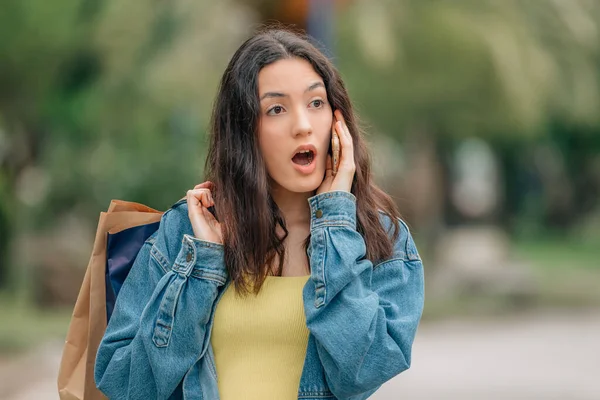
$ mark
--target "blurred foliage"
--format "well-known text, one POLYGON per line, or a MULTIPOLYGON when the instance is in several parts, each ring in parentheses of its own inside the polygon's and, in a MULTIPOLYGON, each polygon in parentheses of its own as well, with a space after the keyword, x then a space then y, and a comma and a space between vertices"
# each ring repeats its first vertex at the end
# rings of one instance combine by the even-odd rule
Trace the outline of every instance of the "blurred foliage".
POLYGON ((544 1, 511 0, 507 1, 483 0, 457 1, 382 0, 374 1, 355 1, 339 23, 341 38, 337 41, 340 65, 356 99, 375 125, 389 134, 399 135, 423 124, 440 132, 460 137, 492 134, 518 136, 543 132, 551 121, 558 119, 585 126, 600 125, 600 42, 600 3, 594 0, 544 1))
POLYGON ((119 1, 59 0, 60 4, 34 0, 10 1, 4 3, 0 50, 7 60, 0 65, 1 118, 6 151, 2 172, 22 202, 37 212, 36 225, 45 223, 76 205, 95 211, 106 206, 111 198, 150 200, 156 207, 166 207, 175 200, 172 188, 183 188, 198 179, 202 162, 198 155, 211 104, 221 70, 245 30, 237 27, 248 25, 244 13, 237 13, 228 2, 188 1, 184 0, 162 3, 139 0, 124 3, 119 1))
MULTIPOLYGON (((142 202, 162 210, 183 196, 186 189, 202 179, 205 132, 218 81, 231 54, 260 18, 273 14, 277 3, 270 0, 242 1, 173 0, 168 2, 100 0, 4 0, 0 8, 0 263, 0 286, 6 283, 6 255, 13 237, 56 231, 55 226, 76 219, 92 225, 113 198, 142 202)), ((374 130, 408 143, 406 163, 411 165, 414 145, 422 135, 431 136, 445 174, 455 145, 462 139, 475 136, 489 140, 502 166, 507 197, 497 222, 510 223, 519 230, 542 234, 554 223, 560 231, 574 221, 594 221, 587 215, 598 215, 600 189, 600 21, 600 2, 589 0, 552 1, 496 0, 437 1, 433 0, 339 0, 334 55, 355 102, 374 130)), ((296 0, 283 11, 306 13, 305 3, 296 0)), ((447 216, 448 212, 424 209, 423 215, 447 216)), ((21 253, 12 257, 19 263, 25 263, 21 253)), ((580 232, 600 232, 589 226, 580 232)), ((441 208, 448 194, 441 193, 441 208)))
POLYGON ((453 183, 451 173, 457 146, 465 139, 478 137, 490 144, 501 170, 501 208, 492 221, 518 234, 543 235, 549 230, 566 235, 575 230, 595 233, 595 241, 600 240, 599 230, 588 226, 600 222, 590 215, 598 215, 600 208, 600 40, 600 2, 593 0, 554 1, 494 0, 432 1, 412 0, 352 1, 338 20, 337 62, 359 109, 368 121, 369 131, 378 131, 403 141, 407 149, 399 166, 419 165, 421 175, 399 190, 402 199, 416 192, 413 208, 427 198, 440 197, 442 201, 422 209, 420 223, 435 233, 448 223, 465 223, 465 218, 452 208, 449 198, 453 183), (439 191, 415 188, 415 183, 426 187, 444 187, 439 191), (421 178, 431 170, 428 183, 421 178))
MULTIPOLYGON (((144 202, 165 209, 184 195, 185 189, 201 179, 203 140, 213 97, 224 66, 250 25, 250 14, 228 0, 217 2, 181 0, 162 2, 139 0, 126 1, 60 0, 51 3, 38 0, 8 0, 2 2, 0 16, 0 52, 3 56, 0 66, 0 235, 4 246, 17 230, 41 230, 58 222, 67 214, 77 214, 84 220, 94 220, 113 198, 144 202)), ((6 258, 5 248, 0 250, 0 258, 6 258)))

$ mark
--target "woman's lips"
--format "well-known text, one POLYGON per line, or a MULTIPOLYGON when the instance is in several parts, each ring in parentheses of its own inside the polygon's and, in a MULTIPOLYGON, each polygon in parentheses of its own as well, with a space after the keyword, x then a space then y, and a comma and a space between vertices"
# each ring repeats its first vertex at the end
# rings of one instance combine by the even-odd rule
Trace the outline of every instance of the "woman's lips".
POLYGON ((290 161, 296 170, 302 174, 306 175, 310 174, 315 171, 316 165, 316 157, 312 157, 310 163, 306 164, 298 164, 291 160, 290 161))
POLYGON ((305 151, 310 151, 312 155, 308 156, 309 163, 304 165, 305 164, 298 164, 291 160, 290 161, 293 165, 296 170, 302 174, 306 175, 310 174, 315 171, 316 166, 317 154, 317 150, 315 145, 309 143, 309 144, 300 145, 295 149, 292 158, 292 160, 297 153, 305 151))

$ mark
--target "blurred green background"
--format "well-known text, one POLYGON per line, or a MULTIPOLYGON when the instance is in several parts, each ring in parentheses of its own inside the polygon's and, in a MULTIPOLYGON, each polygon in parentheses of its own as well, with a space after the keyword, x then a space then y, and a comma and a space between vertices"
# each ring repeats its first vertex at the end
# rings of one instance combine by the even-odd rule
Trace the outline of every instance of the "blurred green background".
MULTIPOLYGON (((578 320, 562 323, 565 315, 600 316, 600 4, 595 0, 473 0, 451 1, 415 0, 162 1, 140 0, 4 0, 0 6, 0 331, 0 377, 49 341, 62 341, 89 257, 99 213, 115 198, 139 202, 164 210, 202 179, 208 120, 218 81, 232 53, 254 29, 266 23, 281 22, 305 29, 319 41, 341 72, 369 136, 377 182, 393 195, 418 244, 427 272, 427 298, 423 329, 435 332, 440 321, 491 321, 550 314, 547 324, 577 325, 578 320)), ((17 399, 20 383, 0 387, 0 397, 17 399)))

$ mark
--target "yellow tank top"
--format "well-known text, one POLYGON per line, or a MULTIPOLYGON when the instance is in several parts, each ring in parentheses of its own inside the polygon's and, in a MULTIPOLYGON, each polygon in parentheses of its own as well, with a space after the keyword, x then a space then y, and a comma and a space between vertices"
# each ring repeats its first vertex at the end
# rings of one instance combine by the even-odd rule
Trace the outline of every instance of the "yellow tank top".
POLYGON ((310 275, 297 277, 282 277, 268 276, 257 296, 251 295, 246 298, 236 296, 233 284, 229 285, 219 302, 215 311, 214 322, 211 335, 211 343, 214 351, 219 393, 221 400, 270 400, 296 400, 307 347, 309 333, 306 323, 303 305, 302 290, 310 275))

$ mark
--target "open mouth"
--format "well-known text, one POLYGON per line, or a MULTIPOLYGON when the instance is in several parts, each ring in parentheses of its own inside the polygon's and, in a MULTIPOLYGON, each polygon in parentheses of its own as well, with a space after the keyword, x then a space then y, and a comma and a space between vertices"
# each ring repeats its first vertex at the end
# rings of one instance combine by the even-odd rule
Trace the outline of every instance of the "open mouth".
POLYGON ((311 164, 314 158, 314 152, 311 150, 302 150, 298 152, 297 152, 292 159, 292 161, 296 164, 305 166, 311 164))

